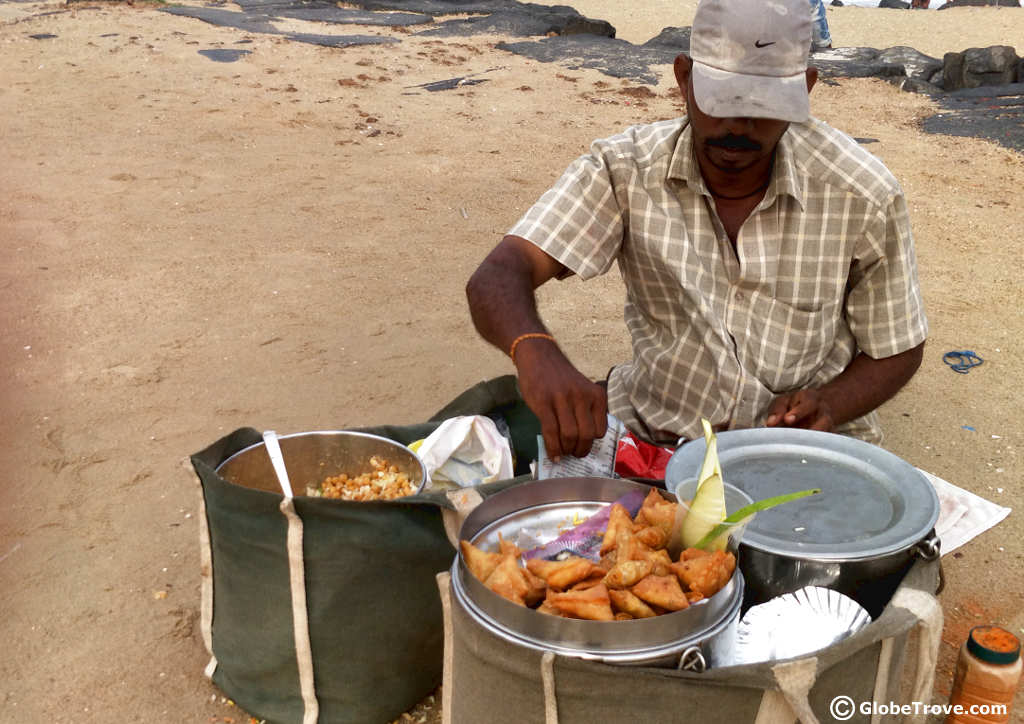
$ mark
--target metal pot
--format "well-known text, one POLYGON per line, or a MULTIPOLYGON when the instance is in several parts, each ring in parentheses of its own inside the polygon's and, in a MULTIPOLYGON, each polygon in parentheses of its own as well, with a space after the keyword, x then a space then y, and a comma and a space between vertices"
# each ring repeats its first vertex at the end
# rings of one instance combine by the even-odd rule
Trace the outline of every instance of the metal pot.
MULTIPOLYGON (((700 671, 709 663, 725 657, 733 642, 743 596, 744 580, 738 569, 729 584, 715 595, 684 610, 640 620, 603 622, 559 618, 519 606, 488 590, 465 566, 460 552, 452 567, 453 598, 481 627, 510 642, 533 649, 611 663, 685 668, 700 671)), ((499 533, 506 540, 516 541, 523 530, 553 539, 566 524, 578 523, 633 489, 650 490, 648 486, 623 480, 596 478, 562 478, 526 483, 509 488, 483 501, 464 521, 459 537, 487 550, 497 550, 499 533)))
MULTIPOLYGON (((939 512, 938 496, 924 475, 910 464, 879 447, 842 435, 795 429, 759 428, 718 433, 718 454, 724 478, 755 500, 810 488, 820 488, 823 492, 757 514, 745 531, 740 548, 739 565, 746 579, 745 608, 809 585, 828 587, 850 596, 877 618, 917 556, 931 560, 939 556, 939 542, 933 531, 939 512)), ((674 453, 666 469, 666 484, 671 490, 698 472, 706 449, 702 440, 687 443, 674 453)))
MULTIPOLYGON (((417 493, 421 491, 426 482, 425 468, 417 455, 400 443, 377 435, 348 431, 311 431, 279 436, 279 443, 295 495, 304 495, 307 487, 316 487, 328 477, 345 473, 352 477, 371 472, 370 457, 377 456, 385 459, 409 477, 417 493)), ((264 443, 259 442, 234 454, 218 466, 217 473, 223 478, 237 485, 277 493, 282 492, 264 443)))

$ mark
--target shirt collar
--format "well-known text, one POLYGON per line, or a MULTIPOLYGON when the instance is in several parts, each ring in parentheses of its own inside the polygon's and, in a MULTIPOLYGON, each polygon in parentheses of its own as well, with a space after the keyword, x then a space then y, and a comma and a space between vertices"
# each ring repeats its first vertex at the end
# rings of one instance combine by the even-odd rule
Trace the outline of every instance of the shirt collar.
MULTIPOLYGON (((801 207, 805 208, 805 191, 800 181, 800 177, 795 164, 792 139, 793 125, 791 124, 780 140, 776 154, 773 176, 761 205, 766 206, 770 205, 778 195, 785 194, 793 197, 801 207)), ((693 149, 692 128, 687 120, 677 141, 669 167, 668 178, 683 181, 693 192, 711 196, 701 174, 693 149)))

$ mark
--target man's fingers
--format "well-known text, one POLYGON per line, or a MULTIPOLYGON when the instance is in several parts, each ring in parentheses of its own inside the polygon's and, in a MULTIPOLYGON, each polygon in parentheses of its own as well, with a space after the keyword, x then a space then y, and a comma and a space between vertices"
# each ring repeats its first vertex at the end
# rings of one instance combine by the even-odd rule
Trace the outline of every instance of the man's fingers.
POLYGON ((558 421, 560 449, 564 454, 576 454, 578 443, 578 427, 575 410, 566 397, 560 396, 555 401, 555 410, 558 421))
POLYGON ((546 453, 548 457, 554 459, 560 457, 562 453, 560 438, 560 430, 556 413, 552 407, 544 407, 546 408, 534 410, 541 424, 541 431, 546 453))
POLYGON ((790 408, 790 396, 784 395, 775 399, 769 411, 765 424, 770 427, 775 426, 783 422, 783 417, 790 408))

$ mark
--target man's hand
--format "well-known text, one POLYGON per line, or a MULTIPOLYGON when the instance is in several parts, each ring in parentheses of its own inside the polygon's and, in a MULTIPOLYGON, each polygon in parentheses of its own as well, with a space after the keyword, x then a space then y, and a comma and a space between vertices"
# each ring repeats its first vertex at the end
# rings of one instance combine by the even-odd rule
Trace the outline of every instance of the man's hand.
POLYGON ((605 435, 607 424, 607 396, 605 388, 593 382, 577 370, 552 341, 544 339, 530 339, 522 341, 517 349, 515 359, 519 377, 520 390, 524 400, 540 421, 547 455, 554 460, 564 455, 585 456, 590 452, 593 441, 605 435))
POLYGON ((835 428, 835 422, 829 402, 822 394, 820 390, 808 388, 776 398, 770 409, 765 422, 766 427, 792 427, 829 432, 835 428))
POLYGON ((870 412, 894 396, 913 375, 920 365, 923 354, 924 341, 918 346, 889 357, 874 359, 862 352, 857 355, 846 369, 832 381, 819 388, 807 388, 779 396, 769 410, 765 423, 767 427, 795 427, 814 430, 831 431, 836 427, 870 412))

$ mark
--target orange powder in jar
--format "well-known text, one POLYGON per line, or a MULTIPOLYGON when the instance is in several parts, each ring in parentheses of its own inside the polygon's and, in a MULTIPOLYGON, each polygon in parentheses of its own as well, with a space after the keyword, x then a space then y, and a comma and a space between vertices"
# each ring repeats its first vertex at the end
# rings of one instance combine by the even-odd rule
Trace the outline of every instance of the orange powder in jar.
POLYGON ((945 724, 983 724, 1007 722, 1010 717, 1010 710, 1022 673, 1022 660, 1020 656, 1020 642, 1012 633, 996 626, 980 626, 973 628, 961 650, 957 664, 950 704, 961 709, 949 714, 945 724))

